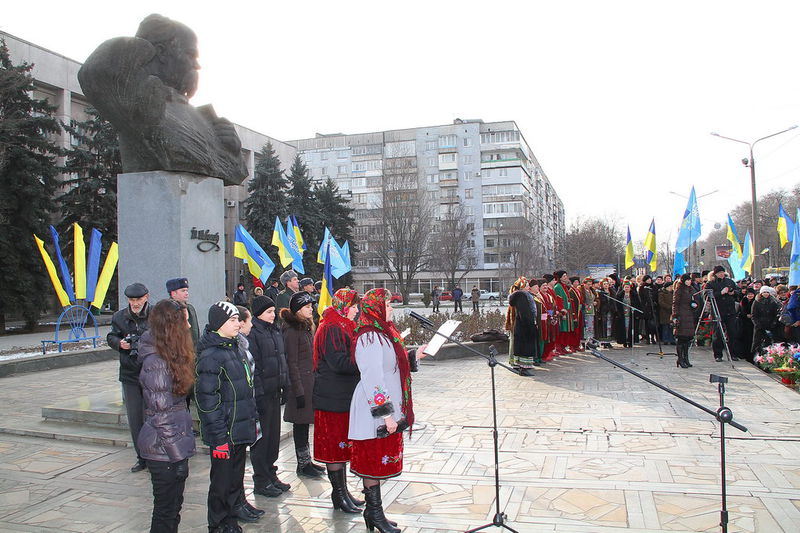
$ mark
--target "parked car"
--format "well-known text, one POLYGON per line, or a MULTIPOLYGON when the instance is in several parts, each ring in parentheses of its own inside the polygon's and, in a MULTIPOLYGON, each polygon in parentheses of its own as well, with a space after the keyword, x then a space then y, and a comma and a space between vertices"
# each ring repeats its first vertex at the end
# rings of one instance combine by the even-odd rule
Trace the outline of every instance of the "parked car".
POLYGON ((449 291, 445 290, 441 292, 440 300, 443 301, 451 301, 453 298, 452 293, 449 291))
POLYGON ((498 292, 493 292, 487 291, 482 289, 481 291, 480 289, 480 300, 489 300, 491 301, 500 300, 500 293, 498 292))
POLYGON ((391 303, 402 303, 403 299, 402 294, 398 293, 392 293, 390 300, 391 303))

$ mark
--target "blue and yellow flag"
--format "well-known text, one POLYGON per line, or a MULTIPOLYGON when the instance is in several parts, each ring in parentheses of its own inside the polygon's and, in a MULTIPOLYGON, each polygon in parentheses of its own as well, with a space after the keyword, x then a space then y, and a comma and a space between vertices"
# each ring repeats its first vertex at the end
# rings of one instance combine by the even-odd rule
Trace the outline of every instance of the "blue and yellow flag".
POLYGON ((287 223, 286 234, 289 252, 292 256, 292 268, 298 273, 304 273, 304 268, 302 260, 303 250, 297 238, 299 234, 299 229, 295 228, 292 216, 290 215, 287 219, 287 223))
POLYGON ((77 300, 85 300, 87 296, 86 275, 86 253, 84 237, 82 228, 76 223, 73 224, 74 236, 74 266, 75 296, 77 300))
POLYGON ((651 224, 644 242, 644 247, 646 255, 646 261, 649 265, 651 272, 655 272, 657 267, 657 258, 656 235, 654 220, 652 218, 651 224))
POLYGON ((684 213, 681 224, 676 245, 676 252, 682 252, 685 250, 701 236, 701 224, 699 216, 699 210, 695 190, 693 186, 692 188, 687 206, 684 213))
POLYGON ((780 245, 782 249, 787 243, 793 242, 793 239, 795 224, 784 209, 781 203, 779 203, 779 211, 777 225, 777 229, 780 239, 780 245))
POLYGON ((800 208, 798 208, 796 212, 796 222, 793 229, 792 247, 790 255, 789 266, 789 285, 800 285, 800 208))
POLYGON ((55 266, 48 253, 45 249, 43 241, 34 234, 34 238, 43 260, 52 284, 62 307, 68 307, 70 304, 70 299, 63 287, 58 277, 55 266))
POLYGON ((59 236, 55 228, 51 224, 49 228, 55 251, 56 257, 58 261, 61 278, 63 282, 63 289, 70 302, 75 302, 75 297, 71 276, 67 265, 60 248, 60 243, 59 236))
POLYGON ((748 229, 746 235, 742 255, 741 268, 745 270, 748 274, 752 274, 752 267, 754 260, 754 252, 753 248, 750 234, 748 229))
POLYGON ((294 215, 290 215, 290 219, 294 230, 295 239, 297 243, 299 248, 304 251, 308 248, 307 247, 304 242, 304 240, 300 231, 299 224, 296 217, 294 215))
POLYGON ((338 279, 352 269, 349 261, 349 244, 345 243, 348 247, 347 251, 348 257, 346 257, 344 249, 340 247, 331 234, 327 226, 318 252, 317 262, 324 264, 329 256, 331 265, 331 274, 334 278, 338 279))
POLYGON ((331 269, 331 240, 328 241, 326 257, 323 269, 322 284, 320 290, 320 295, 318 303, 318 314, 321 317, 325 308, 331 305, 332 301, 334 287, 331 269))
POLYGON ((294 259, 290 249, 287 237, 279 218, 276 215, 276 219, 271 244, 278 248, 280 264, 284 267, 293 262, 294 259))
POLYGON ((631 267, 635 265, 634 258, 634 251, 632 242, 631 237, 630 229, 628 225, 627 232, 627 243, 625 249, 625 269, 629 269, 631 267))
POLYGON ((235 235, 234 256, 241 259, 248 265, 248 269, 251 275, 258 279, 266 286, 270 275, 276 266, 264 250, 246 230, 241 224, 236 226, 235 235))
POLYGON ((112 242, 108 252, 100 275, 98 281, 95 293, 95 297, 91 304, 94 308, 102 309, 106 294, 115 270, 119 256, 117 242, 112 242))
POLYGON ((738 254, 741 258, 742 252, 742 248, 739 239, 737 231, 734 223, 730 215, 728 213, 728 218, 727 239, 731 244, 734 251, 738 252, 738 254))

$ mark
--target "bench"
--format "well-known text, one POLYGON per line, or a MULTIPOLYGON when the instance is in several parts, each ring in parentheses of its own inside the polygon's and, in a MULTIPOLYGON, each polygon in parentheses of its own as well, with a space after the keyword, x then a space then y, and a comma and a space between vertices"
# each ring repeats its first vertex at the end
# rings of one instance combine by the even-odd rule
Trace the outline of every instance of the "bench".
POLYGON ((98 326, 95 318, 90 309, 81 305, 72 305, 65 308, 57 320, 54 338, 50 339, 42 340, 42 350, 44 356, 48 344, 57 344, 59 353, 63 351, 63 344, 68 343, 74 343, 91 340, 93 347, 96 347, 96 341, 100 338, 98 326), (86 329, 88 320, 91 319, 91 324, 87 328, 94 328, 94 335, 87 335, 86 329))

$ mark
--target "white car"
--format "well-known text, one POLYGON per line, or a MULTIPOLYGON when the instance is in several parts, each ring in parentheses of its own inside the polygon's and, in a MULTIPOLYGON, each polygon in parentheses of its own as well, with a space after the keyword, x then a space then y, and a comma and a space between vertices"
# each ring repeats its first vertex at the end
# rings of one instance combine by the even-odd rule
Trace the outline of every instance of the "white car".
POLYGON ((484 290, 480 290, 480 300, 486 300, 495 301, 500 299, 500 295, 499 292, 491 292, 484 290))

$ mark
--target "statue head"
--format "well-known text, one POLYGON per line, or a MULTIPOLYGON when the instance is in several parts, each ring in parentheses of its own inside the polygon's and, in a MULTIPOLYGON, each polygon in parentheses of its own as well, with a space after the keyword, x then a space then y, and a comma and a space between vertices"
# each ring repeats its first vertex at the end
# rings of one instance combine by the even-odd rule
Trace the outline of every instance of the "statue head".
POLYGON ((146 40, 154 46, 155 54, 150 63, 151 73, 159 78, 167 85, 190 99, 197 90, 199 65, 198 61, 197 38, 194 32, 183 24, 158 14, 151 14, 141 22, 137 31, 136 37, 146 40))

